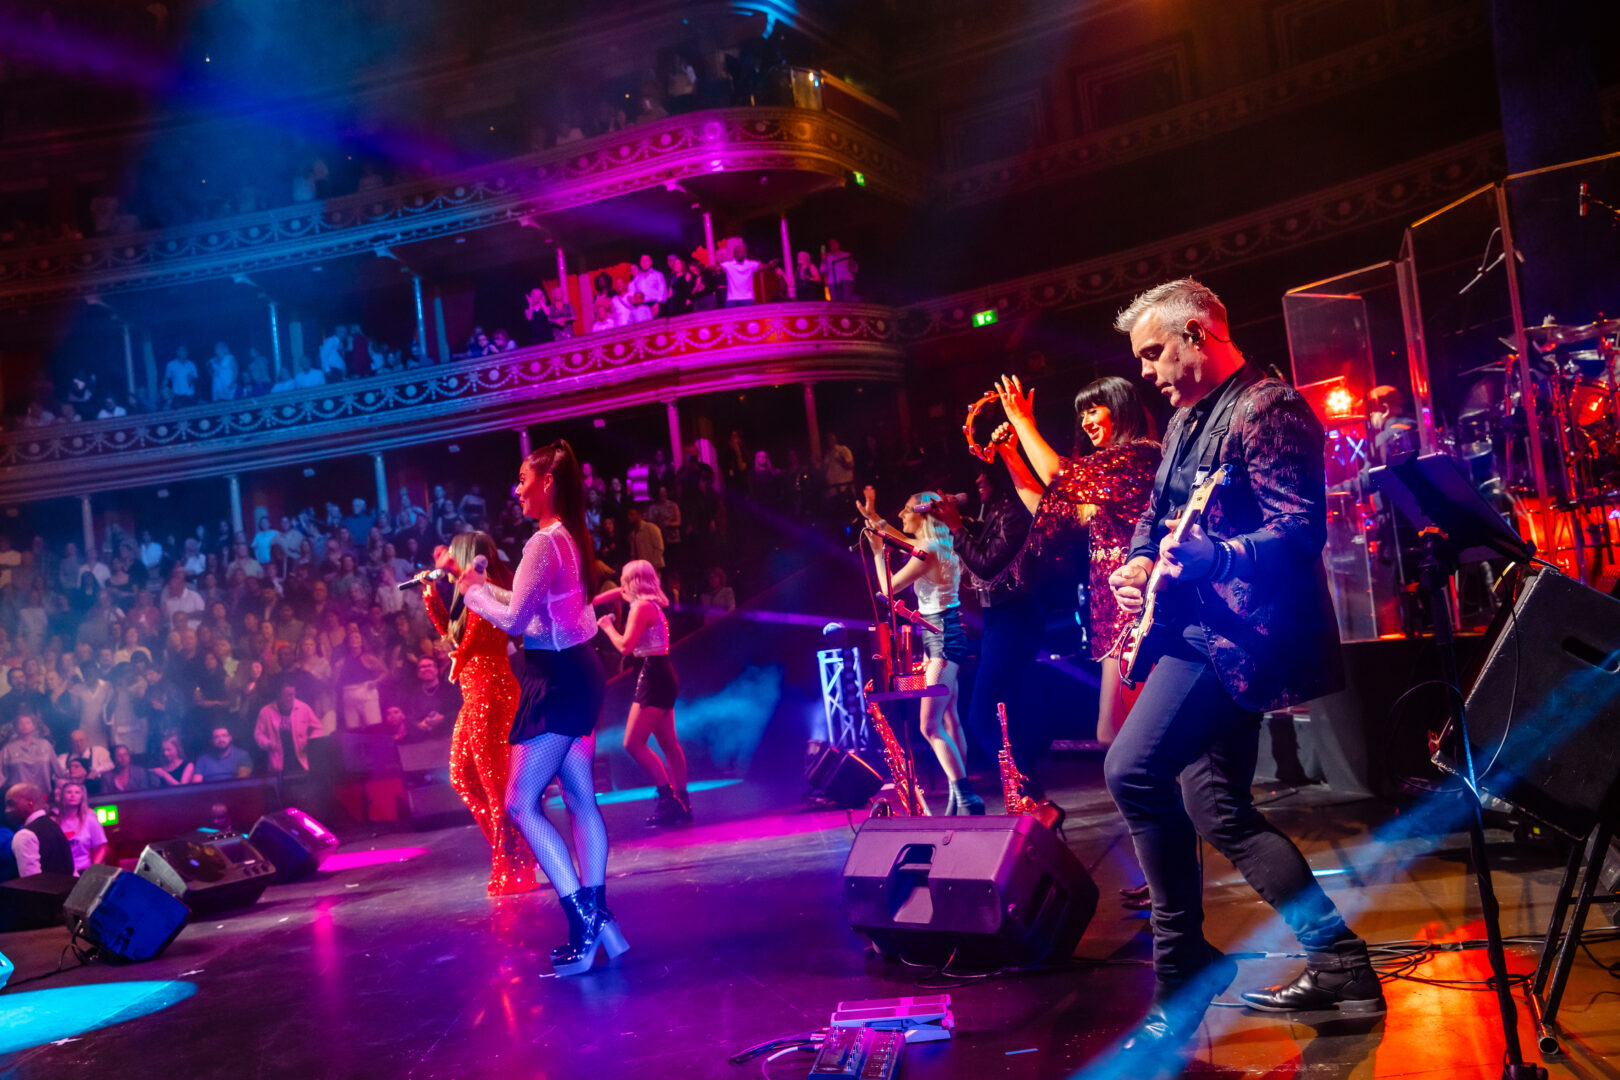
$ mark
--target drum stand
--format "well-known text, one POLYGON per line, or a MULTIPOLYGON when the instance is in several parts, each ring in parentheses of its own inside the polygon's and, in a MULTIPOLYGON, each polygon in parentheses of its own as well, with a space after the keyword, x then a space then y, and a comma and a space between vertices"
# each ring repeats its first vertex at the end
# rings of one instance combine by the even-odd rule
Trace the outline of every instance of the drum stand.
POLYGON ((1528 1002, 1537 1032, 1539 1048, 1544 1055, 1562 1055, 1557 1015, 1576 952, 1582 945, 1583 930, 1592 903, 1620 900, 1620 894, 1597 895, 1596 890, 1610 845, 1612 831, 1607 821, 1599 821, 1583 844, 1574 845, 1557 893, 1539 963, 1527 993, 1528 1002), (1573 902, 1573 917, 1566 933, 1564 924, 1573 902))

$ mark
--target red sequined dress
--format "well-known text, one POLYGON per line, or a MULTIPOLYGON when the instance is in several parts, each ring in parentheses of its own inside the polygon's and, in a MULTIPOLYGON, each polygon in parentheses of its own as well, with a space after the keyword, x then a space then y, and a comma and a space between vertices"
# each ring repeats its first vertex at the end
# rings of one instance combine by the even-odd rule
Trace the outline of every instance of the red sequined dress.
POLYGON ((1161 456, 1160 444, 1144 440, 1104 447, 1086 456, 1065 459, 1039 503, 1031 529, 1032 550, 1038 554, 1041 544, 1071 538, 1075 532, 1088 532, 1090 553, 1089 583, 1090 643, 1093 658, 1100 659, 1107 655, 1131 620, 1115 603, 1107 578, 1126 561, 1137 522, 1147 508, 1161 456))
MULTIPOLYGON (((519 687, 507 657, 507 635, 475 613, 469 612, 461 643, 456 649, 453 676, 461 687, 463 703, 452 733, 450 756, 450 782, 474 816, 491 847, 493 864, 487 893, 494 896, 526 892, 538 887, 534 873, 535 861, 525 839, 505 812, 504 799, 510 764, 509 737, 519 698, 519 687)), ((449 615, 436 592, 428 591, 425 601, 428 614, 440 636, 449 636, 449 615)))

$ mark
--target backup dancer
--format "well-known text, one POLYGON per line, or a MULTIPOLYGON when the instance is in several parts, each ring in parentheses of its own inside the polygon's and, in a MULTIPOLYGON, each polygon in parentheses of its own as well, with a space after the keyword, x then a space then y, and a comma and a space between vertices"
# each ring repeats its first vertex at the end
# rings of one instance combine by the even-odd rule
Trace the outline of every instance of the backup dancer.
MULTIPOLYGON (((464 702, 455 722, 450 751, 450 777, 452 785, 474 816, 492 849, 492 868, 487 890, 492 897, 520 893, 536 888, 533 854, 504 809, 512 752, 508 741, 519 698, 519 686, 507 657, 508 635, 459 602, 448 612, 431 580, 422 580, 425 608, 437 632, 455 646, 450 680, 460 685, 464 702)), ((455 535, 448 547, 435 554, 438 567, 458 576, 458 592, 463 588, 459 576, 482 555, 491 585, 509 590, 512 577, 498 557, 492 538, 482 531, 455 535)))
POLYGON ((601 946, 613 957, 629 947, 604 899, 608 837, 595 797, 593 776, 594 732, 604 699, 605 675, 592 641, 598 630, 589 601, 596 583, 591 541, 584 522, 585 494, 577 457, 565 440, 533 451, 524 461, 515 493, 525 514, 539 525, 526 544, 509 591, 493 588, 475 567, 462 575, 466 605, 501 630, 524 636, 524 662, 518 676, 519 698, 511 735, 511 771, 505 804, 558 895, 569 925, 569 943, 552 951, 553 970, 560 976, 588 972, 601 946), (543 813, 544 791, 555 777, 572 820, 578 871, 563 838, 543 813))
POLYGON ((623 598, 629 605, 624 633, 615 628, 613 614, 603 615, 597 623, 620 652, 634 657, 639 667, 625 734, 625 749, 657 784, 658 804, 646 823, 650 826, 692 822, 693 816, 688 792, 686 758, 677 738, 674 711, 679 685, 669 654, 669 626, 664 610, 670 602, 660 587, 656 569, 647 560, 633 560, 623 567, 620 586, 596 596, 597 603, 623 598), (664 755, 663 762, 648 744, 655 736, 664 755))

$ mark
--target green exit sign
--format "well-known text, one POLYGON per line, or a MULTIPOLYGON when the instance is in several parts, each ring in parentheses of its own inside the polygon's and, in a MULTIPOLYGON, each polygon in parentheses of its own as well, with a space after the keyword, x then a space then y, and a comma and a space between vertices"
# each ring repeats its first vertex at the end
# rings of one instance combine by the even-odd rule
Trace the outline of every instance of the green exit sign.
POLYGON ((996 324, 999 318, 998 313, 995 309, 991 309, 974 313, 972 317, 973 327, 980 328, 996 324))
POLYGON ((865 187, 867 182, 864 173, 859 171, 854 171, 852 174, 855 184, 861 187, 865 187))
POLYGON ((99 823, 105 826, 117 826, 119 818, 118 808, 114 805, 102 805, 94 808, 99 823))

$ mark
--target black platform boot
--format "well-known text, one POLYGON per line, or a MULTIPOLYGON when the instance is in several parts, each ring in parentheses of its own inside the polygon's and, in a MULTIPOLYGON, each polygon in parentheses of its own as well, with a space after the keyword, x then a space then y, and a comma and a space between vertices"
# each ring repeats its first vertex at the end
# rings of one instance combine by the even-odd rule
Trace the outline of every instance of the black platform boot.
POLYGON ((674 823, 691 825, 694 820, 690 797, 687 789, 679 789, 674 791, 674 799, 678 809, 674 817, 674 823))
MULTIPOLYGON (((622 941, 622 934, 619 930, 616 918, 608 908, 605 901, 605 885, 599 886, 582 886, 581 892, 592 896, 598 919, 602 926, 604 934, 610 924, 613 928, 613 933, 622 941)), ((554 948, 549 952, 553 964, 566 959, 572 946, 566 944, 554 948)))
POLYGON ((649 828, 672 824, 679 820, 682 810, 681 805, 677 800, 673 789, 669 784, 657 785, 657 802, 652 814, 646 819, 645 823, 649 828))
POLYGON ((553 954, 553 971, 558 976, 578 975, 591 970, 598 947, 605 948, 610 958, 621 954, 629 948, 615 921, 606 920, 597 902, 597 889, 582 888, 571 895, 561 898, 561 903, 569 924, 569 942, 562 952, 553 954))

